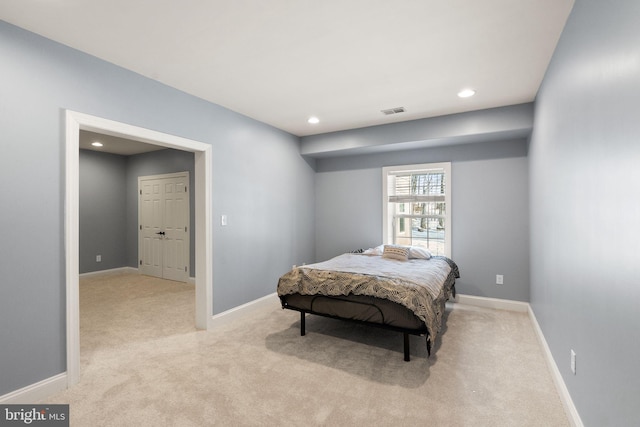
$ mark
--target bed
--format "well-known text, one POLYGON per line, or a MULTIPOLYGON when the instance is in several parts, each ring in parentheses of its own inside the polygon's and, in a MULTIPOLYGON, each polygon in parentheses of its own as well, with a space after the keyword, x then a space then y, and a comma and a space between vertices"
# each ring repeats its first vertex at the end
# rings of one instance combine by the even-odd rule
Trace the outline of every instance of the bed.
POLYGON ((455 279, 460 277, 457 265, 449 258, 429 255, 427 251, 406 247, 406 255, 393 254, 398 246, 386 245, 359 253, 345 253, 327 261, 294 268, 279 279, 277 291, 283 308, 300 312, 300 334, 305 335, 305 315, 312 314, 350 321, 396 331, 403 333, 404 349, 404 361, 410 361, 409 335, 426 336, 427 355, 431 354, 431 347, 440 331, 446 301, 455 294, 455 279))

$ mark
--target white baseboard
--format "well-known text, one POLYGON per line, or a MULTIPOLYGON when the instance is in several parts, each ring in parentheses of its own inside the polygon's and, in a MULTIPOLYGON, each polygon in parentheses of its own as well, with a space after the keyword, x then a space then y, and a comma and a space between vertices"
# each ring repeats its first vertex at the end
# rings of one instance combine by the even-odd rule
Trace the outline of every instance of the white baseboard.
POLYGON ((548 345, 534 313, 529 305, 528 313, 534 327, 538 339, 543 349, 546 361, 550 371, 557 390, 559 394, 565 410, 570 422, 573 427, 583 427, 583 424, 576 408, 573 402, 568 390, 548 345))
MULTIPOLYGON (((138 268, 132 267, 123 267, 105 270, 101 270, 97 271, 79 274, 79 277, 88 277, 104 275, 129 274, 138 274, 139 271, 138 268)), ((196 277, 188 277, 185 283, 187 283, 195 286, 196 281, 196 277)))
POLYGON ((58 392, 65 390, 68 384, 66 371, 65 372, 12 392, 4 395, 0 397, 0 404, 34 404, 45 399, 58 392))
POLYGON ((247 303, 233 308, 213 316, 209 320, 208 329, 210 329, 224 325, 234 320, 244 317, 252 311, 268 306, 274 307, 279 305, 279 301, 276 292, 247 303))
POLYGON ((79 277, 88 277, 101 275, 114 274, 133 274, 138 273, 138 269, 133 267, 121 267, 118 268, 103 270, 79 274, 79 277))
POLYGON ((529 304, 525 302, 492 298, 467 295, 461 294, 457 294, 454 300, 458 303, 471 305, 481 307, 506 310, 511 311, 523 312, 526 313, 529 309, 529 304))
MULTIPOLYGON (((458 294, 455 299, 458 303, 490 308, 501 309, 520 312, 527 312, 530 318, 539 341, 543 348, 545 358, 566 413, 572 426, 577 427, 584 426, 553 357, 533 311, 528 303, 522 302, 458 294)), ((55 376, 4 395, 0 397, 0 404, 26 404, 38 402, 54 394, 67 388, 67 376, 65 372, 55 376)), ((232 321, 243 317, 255 310, 278 303, 277 294, 273 293, 263 297, 213 316, 209 320, 209 329, 227 324, 232 321)), ((130 267, 124 267, 124 269, 137 270, 130 267)), ((86 273, 88 274, 98 274, 103 272, 86 273)))

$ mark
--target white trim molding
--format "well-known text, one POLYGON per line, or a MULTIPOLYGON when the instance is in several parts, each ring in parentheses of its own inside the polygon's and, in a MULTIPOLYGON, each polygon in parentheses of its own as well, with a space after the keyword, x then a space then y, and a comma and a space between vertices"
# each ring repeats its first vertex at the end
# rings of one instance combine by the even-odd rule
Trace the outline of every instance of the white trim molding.
POLYGON ((68 388, 77 383, 80 377, 79 315, 79 138, 80 129, 194 153, 195 175, 195 226, 196 234, 195 251, 196 274, 195 278, 196 298, 195 326, 200 329, 207 329, 212 312, 213 302, 213 256, 211 208, 212 192, 212 145, 164 133, 69 110, 65 110, 65 117, 65 255, 66 277, 66 315, 67 371, 66 376, 68 388))
POLYGON ((548 345, 531 306, 529 304, 528 313, 534 328, 537 337, 543 349, 546 361, 550 371, 557 390, 559 394, 565 410, 570 422, 573 427, 583 427, 583 424, 560 372, 548 345))
POLYGON ((453 187, 452 182, 451 162, 443 162, 439 163, 431 163, 391 166, 382 167, 382 201, 383 207, 382 216, 383 222, 382 226, 383 244, 391 244, 395 243, 393 235, 395 226, 392 220, 395 214, 395 207, 391 208, 390 195, 389 193, 392 188, 395 193, 395 175, 415 173, 421 174, 430 171, 444 172, 445 186, 444 202, 446 207, 444 218, 445 223, 444 234, 444 254, 440 254, 451 258, 452 250, 452 223, 451 219, 452 211, 452 191, 453 187), (390 183, 390 177, 394 178, 390 183))
POLYGON ((235 320, 240 319, 250 314, 254 311, 264 308, 277 306, 280 304, 276 292, 236 307, 230 309, 215 315, 210 318, 209 329, 225 325, 235 320))
MULTIPOLYGON (((499 309, 527 313, 531 321, 538 339, 543 349, 544 356, 565 411, 569 421, 573 427, 584 427, 579 415, 553 357, 533 311, 529 303, 523 302, 458 294, 455 299, 456 303, 494 309, 499 309)), ((33 403, 44 399, 71 386, 67 373, 62 373, 55 376, 7 394, 0 397, 0 404, 33 403)), ((209 317, 207 324, 209 330, 226 325, 231 322, 242 318, 258 310, 272 307, 279 302, 276 292, 265 296, 209 317)))
POLYGON ((492 298, 459 294, 457 294, 455 300, 458 303, 481 307, 521 312, 527 312, 529 308, 529 304, 525 302, 510 300, 492 298))
POLYGON ((54 394, 66 389, 68 381, 66 372, 57 375, 14 391, 10 393, 0 396, 0 404, 32 404, 45 399, 54 394))
POLYGON ((104 270, 83 273, 79 274, 79 277, 88 277, 106 275, 129 274, 138 274, 138 269, 134 267, 130 267, 122 267, 104 270))

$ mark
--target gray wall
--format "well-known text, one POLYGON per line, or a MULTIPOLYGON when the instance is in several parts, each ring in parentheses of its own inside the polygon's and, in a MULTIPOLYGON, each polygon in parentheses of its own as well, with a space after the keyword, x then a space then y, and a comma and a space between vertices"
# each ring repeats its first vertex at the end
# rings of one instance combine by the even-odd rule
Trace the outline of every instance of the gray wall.
MULTIPOLYGON (((195 198, 192 193, 194 186, 194 153, 177 150, 165 149, 131 156, 122 156, 88 150, 80 150, 80 200, 79 213, 80 231, 79 235, 80 253, 80 273, 92 272, 128 266, 138 269, 138 177, 186 171, 190 173, 190 222, 195 225, 195 198), (96 262, 96 254, 102 254, 102 262, 96 262)), ((190 229, 190 273, 192 277, 195 273, 195 229, 192 225, 190 229)))
POLYGON ((0 396, 66 371, 65 316, 64 202, 64 110, 69 109, 208 143, 213 146, 212 207, 215 225, 221 213, 229 214, 229 226, 224 229, 216 225, 213 231, 213 306, 216 313, 274 292, 278 277, 302 259, 314 259, 314 163, 300 157, 298 138, 246 117, 0 21, 0 139, 0 193, 12 203, 3 203, 0 218, 6 225, 0 244, 2 281, 0 294, 0 396))
POLYGON ((101 153, 89 150, 80 150, 79 155, 79 271, 83 273, 122 267, 126 265, 126 247, 124 243, 126 239, 126 157, 107 153, 101 153), (96 257, 99 253, 102 258, 102 262, 96 262, 96 257))
POLYGON ((316 260, 323 260, 354 249, 372 247, 382 243, 382 166, 451 161, 453 190, 452 207, 452 258, 458 263, 462 278, 455 284, 458 292, 471 295, 529 301, 528 181, 527 146, 526 140, 512 140, 451 146, 318 160, 316 179, 316 260), (500 286, 495 284, 495 274, 503 274, 505 283, 500 286))
POLYGON ((64 177, 63 109, 68 108, 213 144, 214 280, 214 309, 215 313, 272 292, 278 276, 292 265, 325 258, 353 248, 372 246, 380 241, 382 165, 452 160, 454 185, 454 258, 461 266, 460 292, 524 300, 528 298, 527 259, 530 263, 530 301, 585 426, 640 425, 637 397, 640 390, 640 376, 636 361, 640 345, 639 243, 640 181, 640 123, 637 119, 640 79, 638 51, 640 4, 634 1, 605 2, 577 0, 538 96, 529 156, 529 203, 521 198, 527 181, 526 144, 502 142, 320 160, 314 181, 313 160, 301 160, 295 137, 9 25, 0 22, 0 139, 0 191, 5 199, 0 216, 6 226, 0 246, 2 279, 0 287, 0 395, 65 371, 65 287, 63 223, 64 177), (490 182, 500 188, 493 209, 469 210, 483 183, 490 182), (578 375, 569 373, 569 349, 578 353, 578 375), (494 286, 494 273, 505 273, 505 286, 494 286), (499 228, 477 226, 480 220, 494 219, 499 228), (229 216, 229 227, 220 227, 218 218, 223 212, 229 216), (530 219, 530 249, 526 247, 528 214, 530 219))
POLYGON ((639 113, 640 87, 640 2, 635 0, 610 2, 577 0, 561 38, 536 100, 535 125, 530 147, 531 289, 532 307, 585 426, 640 426, 640 370, 637 363, 640 350, 640 127, 639 113), (570 372, 570 349, 577 352, 577 375, 570 372))

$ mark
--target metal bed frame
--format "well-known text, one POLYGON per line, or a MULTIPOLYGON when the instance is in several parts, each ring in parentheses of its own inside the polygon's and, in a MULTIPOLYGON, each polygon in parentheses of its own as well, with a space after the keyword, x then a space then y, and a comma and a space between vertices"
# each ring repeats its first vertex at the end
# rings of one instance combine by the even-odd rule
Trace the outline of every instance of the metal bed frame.
MULTIPOLYGON (((350 304, 360 304, 373 307, 379 311, 382 318, 383 323, 372 322, 342 317, 313 310, 313 301, 310 310, 297 307, 290 305, 286 300, 286 296, 280 296, 282 308, 300 312, 300 336, 306 336, 306 328, 305 317, 307 313, 324 317, 342 320, 355 323, 403 333, 403 339, 404 361, 410 361, 410 344, 409 335, 426 336, 427 358, 431 353, 431 336, 428 329, 424 324, 422 328, 415 329, 413 328, 406 328, 384 324, 384 314, 381 309, 374 304, 343 299, 339 297, 319 295, 312 299, 314 300, 319 297, 346 302, 350 304)), ((452 289, 453 296, 455 297, 455 286, 452 289)))

